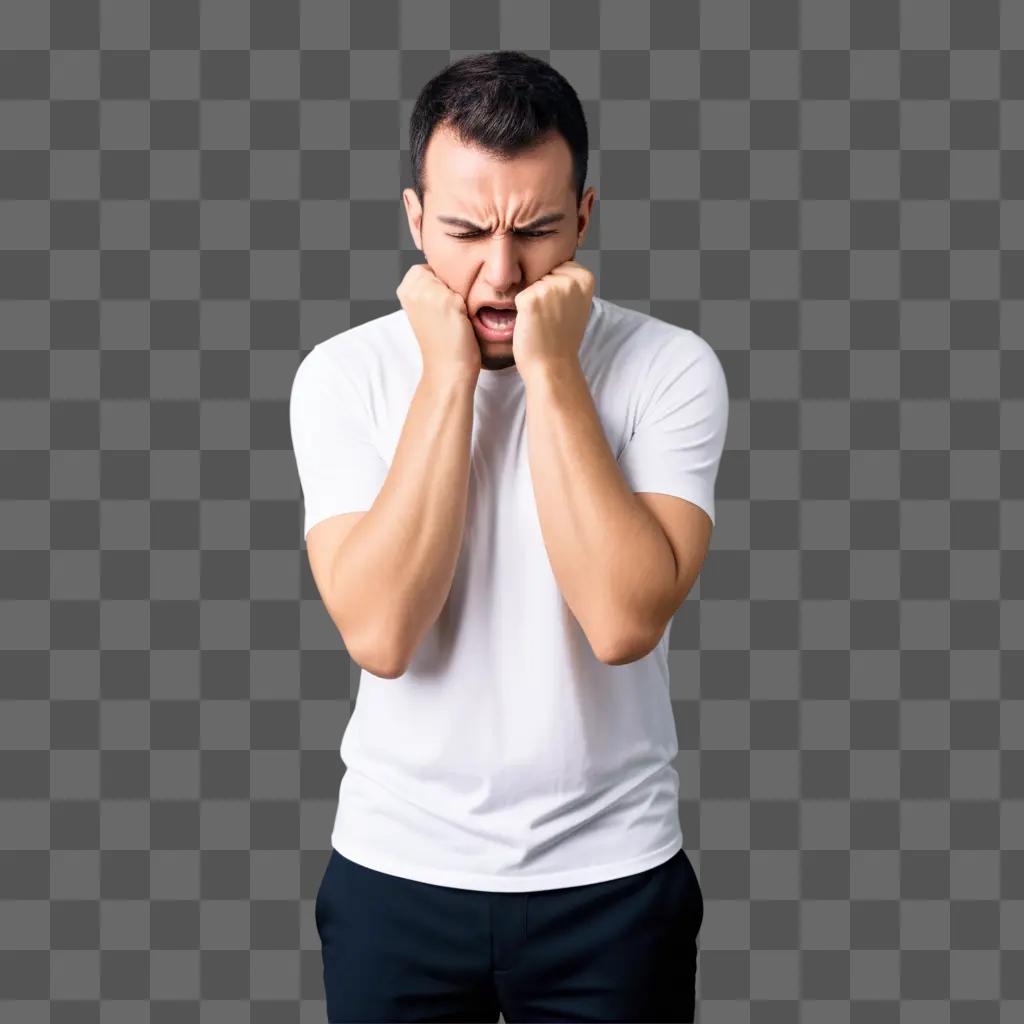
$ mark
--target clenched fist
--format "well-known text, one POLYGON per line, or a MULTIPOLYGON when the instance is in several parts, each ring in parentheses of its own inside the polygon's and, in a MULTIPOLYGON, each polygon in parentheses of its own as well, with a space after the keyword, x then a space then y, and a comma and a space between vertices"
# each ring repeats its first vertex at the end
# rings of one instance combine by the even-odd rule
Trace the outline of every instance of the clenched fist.
POLYGON ((427 263, 410 266, 395 292, 407 315, 421 349, 424 375, 428 373, 439 378, 461 377, 475 382, 482 368, 480 347, 463 298, 439 279, 427 263))

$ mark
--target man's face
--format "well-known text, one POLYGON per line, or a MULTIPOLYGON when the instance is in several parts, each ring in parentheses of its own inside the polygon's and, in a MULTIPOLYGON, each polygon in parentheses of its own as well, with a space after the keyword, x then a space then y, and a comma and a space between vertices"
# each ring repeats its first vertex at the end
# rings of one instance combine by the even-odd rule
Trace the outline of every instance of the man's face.
POLYGON ((515 296, 563 262, 573 258, 586 229, 595 194, 593 187, 587 189, 577 210, 570 149, 562 135, 555 133, 534 149, 504 162, 483 150, 462 143, 451 131, 440 125, 430 137, 424 162, 425 212, 412 188, 402 191, 412 236, 436 276, 464 299, 480 345, 483 368, 497 369, 514 364, 511 340, 489 341, 476 314, 481 306, 514 302, 515 296), (561 218, 526 230, 528 225, 551 214, 561 218))

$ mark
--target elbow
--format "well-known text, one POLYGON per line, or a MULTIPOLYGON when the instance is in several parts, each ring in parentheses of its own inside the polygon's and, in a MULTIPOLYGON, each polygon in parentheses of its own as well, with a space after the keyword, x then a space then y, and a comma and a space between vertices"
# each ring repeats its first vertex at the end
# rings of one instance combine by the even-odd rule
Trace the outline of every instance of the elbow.
POLYGON ((361 661, 354 659, 363 668, 373 676, 386 679, 395 679, 405 674, 407 667, 406 663, 393 661, 373 662, 361 661))
POLYGON ((625 608, 620 601, 614 608, 607 609, 599 618, 600 626, 593 619, 585 631, 596 658, 602 663, 613 666, 625 665, 640 660, 653 652, 660 642, 673 616, 664 605, 642 610, 625 608))
POLYGON ((393 679, 405 674, 408 666, 407 659, 386 655, 382 656, 378 653, 365 653, 361 650, 357 651, 346 644, 346 650, 351 658, 364 670, 377 677, 389 679, 393 679))
POLYGON ((653 650, 653 646, 640 645, 642 646, 622 647, 616 648, 609 652, 598 655, 599 660, 605 665, 614 666, 620 666, 632 663, 641 659, 653 650))
POLYGON ((372 642, 363 647, 365 657, 356 659, 358 663, 373 675, 381 678, 392 679, 405 675, 411 660, 410 648, 390 635, 383 638, 377 637, 376 642, 372 642))
POLYGON ((409 658, 405 656, 399 644, 382 640, 379 636, 369 637, 352 627, 351 623, 344 627, 336 608, 330 609, 332 619, 341 637, 346 651, 354 662, 371 674, 383 678, 396 678, 404 674, 408 666, 409 658))
POLYGON ((654 634, 643 634, 623 639, 611 644, 592 646, 599 661, 610 666, 619 666, 629 664, 639 660, 651 653, 657 646, 665 629, 660 629, 654 634))
POLYGON ((602 625, 598 626, 592 621, 582 628, 595 658, 601 663, 613 666, 625 665, 641 659, 653 651, 663 635, 665 627, 660 618, 656 622, 642 621, 626 614, 621 607, 600 617, 602 625), (623 623, 628 619, 633 623, 627 628, 623 623))

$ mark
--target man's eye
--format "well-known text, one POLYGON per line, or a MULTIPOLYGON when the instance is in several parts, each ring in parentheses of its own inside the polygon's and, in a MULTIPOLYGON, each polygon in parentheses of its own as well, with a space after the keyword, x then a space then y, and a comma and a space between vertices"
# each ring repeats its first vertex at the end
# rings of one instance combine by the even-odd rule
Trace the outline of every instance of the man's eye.
MULTIPOLYGON (((555 230, 547 231, 518 231, 513 233, 524 237, 528 237, 532 238, 541 237, 548 235, 555 234, 555 230)), ((449 233, 449 237, 461 239, 469 239, 479 237, 485 233, 478 230, 474 232, 467 232, 459 234, 453 234, 449 233)))

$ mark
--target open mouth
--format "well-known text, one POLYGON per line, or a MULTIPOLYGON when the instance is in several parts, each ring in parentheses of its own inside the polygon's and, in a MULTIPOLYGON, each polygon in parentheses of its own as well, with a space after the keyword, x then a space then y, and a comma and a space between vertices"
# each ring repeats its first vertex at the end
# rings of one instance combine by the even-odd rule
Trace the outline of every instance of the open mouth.
POLYGON ((478 311, 478 318, 485 326, 494 330, 506 330, 514 324, 517 313, 516 309, 500 309, 489 306, 482 306, 478 311))
POLYGON ((475 316, 476 321, 480 328, 483 335, 487 340, 496 341, 506 341, 511 339, 513 335, 517 312, 515 308, 509 309, 499 309, 485 305, 479 308, 475 316))

